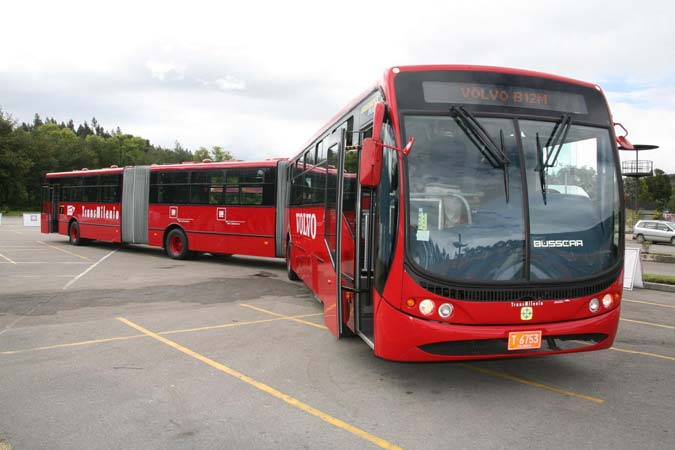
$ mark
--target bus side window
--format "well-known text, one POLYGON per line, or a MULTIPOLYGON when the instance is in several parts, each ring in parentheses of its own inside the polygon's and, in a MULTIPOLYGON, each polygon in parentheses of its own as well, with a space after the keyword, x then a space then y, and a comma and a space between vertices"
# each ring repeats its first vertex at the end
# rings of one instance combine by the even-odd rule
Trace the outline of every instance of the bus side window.
POLYGON ((326 150, 323 144, 323 141, 320 142, 316 144, 316 164, 319 165, 323 162, 326 161, 327 156, 326 154, 326 150))

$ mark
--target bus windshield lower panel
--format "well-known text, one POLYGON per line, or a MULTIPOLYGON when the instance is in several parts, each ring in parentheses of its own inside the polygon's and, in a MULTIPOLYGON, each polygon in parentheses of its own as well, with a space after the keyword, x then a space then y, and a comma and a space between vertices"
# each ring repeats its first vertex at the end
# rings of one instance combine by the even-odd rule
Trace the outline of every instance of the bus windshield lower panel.
POLYGON ((619 220, 620 202, 614 157, 608 129, 577 125, 563 118, 558 122, 493 118, 478 118, 473 126, 453 116, 406 115, 404 119, 405 139, 415 136, 415 147, 407 159, 408 193, 408 249, 412 260, 417 266, 435 277, 448 280, 485 282, 564 281, 587 278, 614 267, 619 257, 619 220))

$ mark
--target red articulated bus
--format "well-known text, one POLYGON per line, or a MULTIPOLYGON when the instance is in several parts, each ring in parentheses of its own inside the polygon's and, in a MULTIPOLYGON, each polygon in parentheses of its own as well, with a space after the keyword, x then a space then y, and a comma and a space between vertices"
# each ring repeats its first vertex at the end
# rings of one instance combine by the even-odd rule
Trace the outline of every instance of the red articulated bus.
POLYGON ((41 227, 43 233, 58 233, 69 236, 70 242, 75 245, 91 240, 119 243, 145 244, 163 248, 170 257, 181 260, 193 252, 202 252, 270 257, 281 256, 283 241, 275 237, 283 234, 283 214, 277 214, 277 204, 284 205, 286 160, 275 160, 257 162, 227 161, 144 166, 73 171, 47 174, 43 192, 41 227))
POLYGON ((339 113, 311 139, 305 148, 288 163, 289 192, 284 237, 288 277, 302 280, 323 304, 325 323, 334 335, 357 334, 373 348, 375 355, 389 360, 420 361, 513 357, 599 350, 612 346, 619 320, 623 273, 624 219, 622 186, 612 118, 602 90, 595 85, 548 74, 494 67, 442 65, 397 67, 386 70, 382 79, 339 113))

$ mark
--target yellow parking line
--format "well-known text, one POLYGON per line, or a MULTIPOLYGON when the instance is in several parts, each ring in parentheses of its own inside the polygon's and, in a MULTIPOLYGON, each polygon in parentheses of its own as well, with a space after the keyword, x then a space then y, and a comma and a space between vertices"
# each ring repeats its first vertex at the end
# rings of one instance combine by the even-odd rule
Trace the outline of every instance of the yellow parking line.
MULTIPOLYGON (((460 363, 461 366, 480 372, 531 386, 540 388, 562 394, 587 400, 597 403, 603 403, 604 400, 571 391, 565 390, 533 381, 486 369, 481 368, 465 363, 460 363)), ((265 313, 281 317, 289 318, 291 320, 316 327, 318 328, 327 329, 327 327, 310 322, 291 318, 265 309, 245 304, 241 304, 239 305, 265 313)))
POLYGON ((118 317, 118 320, 148 336, 214 368, 235 378, 290 405, 316 417, 334 426, 372 443, 380 448, 391 449, 399 449, 401 448, 385 440, 323 412, 293 397, 222 364, 177 343, 150 331, 122 317, 118 317))
POLYGON ((296 316, 281 317, 266 319, 242 322, 237 322, 225 324, 185 329, 169 331, 159 332, 156 334, 162 335, 166 335, 199 331, 224 328, 234 327, 246 325, 265 323, 284 320, 293 320, 297 318, 310 317, 319 315, 323 315, 320 313, 313 314, 308 314, 296 316))
POLYGON ((11 259, 7 257, 2 254, 0 254, 0 258, 2 258, 9 262, 9 263, 16 264, 16 262, 11 259))
POLYGON ((675 308, 675 305, 670 305, 658 303, 657 303, 642 301, 625 299, 625 298, 621 301, 628 302, 637 303, 663 307, 671 308, 675 308))
MULTIPOLYGON (((632 350, 615 347, 614 346, 609 348, 609 350, 614 350, 616 351, 647 356, 663 359, 675 361, 675 357, 674 357, 647 352, 645 352, 632 350)), ((586 342, 574 340, 570 342, 578 343, 587 346, 593 345, 595 344, 590 344, 586 342)))
MULTIPOLYGON (((261 308, 253 306, 246 304, 240 304, 240 306, 246 307, 257 311, 283 318, 290 320, 308 325, 314 327, 322 329, 327 329, 326 326, 307 321, 296 318, 292 316, 288 316, 280 314, 261 308)), ((318 315, 323 315, 322 313, 318 315)))
POLYGON ((38 347, 9 351, 0 351, 0 355, 10 355, 34 351, 55 349, 72 347, 95 344, 107 342, 126 340, 147 337, 142 334, 140 335, 135 335, 118 337, 99 339, 68 343, 51 345, 49 346, 38 347))
MULTIPOLYGON (((98 339, 52 345, 25 349, 6 351, 0 351, 0 355, 11 355, 21 353, 43 350, 47 350, 64 348, 110 342, 115 341, 119 341, 146 337, 146 335, 137 335, 117 337, 98 339)), ((224 324, 185 329, 173 330, 158 332, 161 335, 166 335, 184 333, 224 328, 265 323, 290 319, 284 317, 280 318, 274 318, 224 324)), ((300 318, 320 315, 323 313, 315 313, 296 316, 291 316, 294 318, 300 318)))
POLYGON ((586 400, 600 404, 604 403, 604 400, 599 398, 577 393, 575 392, 558 388, 523 378, 514 376, 469 364, 461 363, 459 365, 471 370, 516 382, 543 389, 561 394, 586 400))
POLYGON ((614 350, 616 351, 634 354, 636 354, 653 357, 663 359, 675 361, 675 357, 674 357, 646 352, 625 349, 614 347, 610 347, 610 350, 614 350))
POLYGON ((91 259, 86 257, 69 251, 52 245, 46 243, 42 241, 35 241, 38 243, 44 245, 48 247, 62 252, 82 259, 87 261, 91 261, 91 259))
POLYGON ((675 326, 666 325, 636 320, 632 319, 622 318, 619 320, 628 322, 641 324, 650 326, 675 330, 675 326))

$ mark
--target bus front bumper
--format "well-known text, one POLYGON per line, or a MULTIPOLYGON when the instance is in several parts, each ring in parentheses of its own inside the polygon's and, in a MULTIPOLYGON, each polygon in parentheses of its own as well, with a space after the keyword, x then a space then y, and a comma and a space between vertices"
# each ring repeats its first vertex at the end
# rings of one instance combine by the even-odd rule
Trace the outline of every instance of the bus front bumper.
POLYGON ((560 322, 523 325, 455 325, 420 319, 406 314, 396 309, 381 298, 376 302, 375 329, 375 355, 384 359, 399 361, 437 361, 505 358, 556 354, 599 350, 611 347, 618 327, 620 312, 620 305, 606 313, 590 318, 560 322), (507 351, 509 332, 541 331, 542 345, 540 349, 521 350, 507 351))

